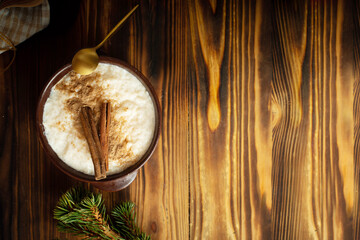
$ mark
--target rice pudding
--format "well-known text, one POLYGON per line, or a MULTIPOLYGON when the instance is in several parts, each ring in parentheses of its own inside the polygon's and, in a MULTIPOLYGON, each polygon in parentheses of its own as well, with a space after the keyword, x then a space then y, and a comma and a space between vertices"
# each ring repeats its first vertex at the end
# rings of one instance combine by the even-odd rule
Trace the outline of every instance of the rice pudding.
POLYGON ((100 62, 95 71, 89 75, 79 75, 72 71, 65 75, 56 85, 52 87, 50 94, 44 106, 43 117, 44 134, 49 144, 61 160, 74 169, 89 175, 94 175, 94 167, 88 145, 82 127, 79 117, 79 112, 82 106, 88 106, 93 109, 95 122, 98 126, 100 115, 100 107, 103 102, 108 102, 111 106, 111 119, 108 138, 109 145, 108 152, 109 169, 107 173, 109 175, 117 173, 122 171, 134 164, 142 157, 149 147, 154 134, 155 124, 155 109, 151 98, 148 92, 141 82, 127 70, 115 65, 100 62))

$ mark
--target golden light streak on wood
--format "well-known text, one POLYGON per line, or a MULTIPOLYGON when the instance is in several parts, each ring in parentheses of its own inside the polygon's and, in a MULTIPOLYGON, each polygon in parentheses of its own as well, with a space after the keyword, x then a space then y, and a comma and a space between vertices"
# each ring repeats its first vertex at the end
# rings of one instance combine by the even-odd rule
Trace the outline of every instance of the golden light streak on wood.
MULTIPOLYGON (((258 0, 255 9, 255 42, 254 46, 255 66, 255 74, 254 78, 255 82, 254 86, 255 88, 255 137, 256 141, 255 141, 257 153, 257 168, 259 180, 259 187, 261 198, 265 198, 266 207, 270 209, 272 204, 271 177, 272 161, 271 157, 272 147, 272 134, 271 129, 266 124, 272 123, 271 118, 273 116, 280 116, 280 112, 276 113, 272 113, 273 109, 271 109, 271 94, 265 95, 265 90, 268 86, 262 84, 270 79, 259 79, 266 77, 261 75, 261 70, 263 70, 264 66, 261 61, 265 57, 261 51, 260 40, 262 36, 261 28, 263 21, 262 14, 263 16, 262 2, 258 0)), ((260 235, 256 237, 260 240, 260 235)))
POLYGON ((210 5, 212 9, 213 14, 215 14, 217 4, 217 0, 209 0, 210 5))
POLYGON ((354 197, 353 220, 352 222, 354 231, 353 238, 355 240, 360 239, 360 212, 359 208, 360 202, 360 190, 359 192, 360 184, 360 135, 360 73, 360 2, 356 0, 352 10, 354 16, 354 23, 353 30, 355 34, 353 39, 354 41, 354 76, 355 80, 354 85, 354 104, 353 108, 354 124, 354 169, 355 174, 354 183, 354 197))
POLYGON ((350 64, 346 64, 342 63, 342 59, 343 55, 342 50, 344 48, 342 39, 344 16, 343 1, 338 1, 337 10, 336 33, 336 97, 337 99, 336 104, 337 110, 336 119, 337 123, 336 125, 337 141, 339 148, 339 166, 342 178, 344 195, 346 204, 346 212, 349 218, 352 214, 353 203, 354 197, 354 163, 353 158, 354 152, 354 125, 352 109, 353 111, 353 87, 354 83, 353 66, 350 64))
POLYGON ((209 68, 208 72, 209 76, 209 98, 207 110, 207 117, 209 126, 211 130, 211 131, 215 131, 220 123, 221 115, 219 98, 220 76, 220 67, 218 63, 212 60, 214 60, 211 56, 211 59, 208 63, 209 68))
POLYGON ((226 0, 220 8, 221 12, 221 22, 214 21, 212 14, 206 6, 202 5, 199 0, 195 0, 195 11, 197 23, 197 27, 202 53, 206 64, 209 89, 209 94, 207 110, 207 117, 210 130, 215 131, 220 123, 221 117, 220 103, 219 98, 220 76, 220 70, 224 54, 225 38, 226 0), (216 31, 209 31, 209 28, 214 30, 217 29, 216 31))

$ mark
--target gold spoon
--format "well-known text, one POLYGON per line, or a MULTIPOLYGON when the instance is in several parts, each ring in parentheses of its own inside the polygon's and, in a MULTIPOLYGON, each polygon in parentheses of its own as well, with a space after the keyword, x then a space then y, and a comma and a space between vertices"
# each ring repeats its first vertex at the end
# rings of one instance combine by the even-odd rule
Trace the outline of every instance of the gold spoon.
POLYGON ((129 16, 137 9, 139 5, 137 5, 111 30, 111 31, 104 39, 102 42, 95 47, 82 49, 75 54, 72 61, 72 68, 78 73, 82 75, 86 75, 92 73, 96 68, 99 62, 99 57, 96 52, 96 50, 102 46, 106 41, 109 38, 113 35, 122 24, 122 23, 126 21, 129 16))

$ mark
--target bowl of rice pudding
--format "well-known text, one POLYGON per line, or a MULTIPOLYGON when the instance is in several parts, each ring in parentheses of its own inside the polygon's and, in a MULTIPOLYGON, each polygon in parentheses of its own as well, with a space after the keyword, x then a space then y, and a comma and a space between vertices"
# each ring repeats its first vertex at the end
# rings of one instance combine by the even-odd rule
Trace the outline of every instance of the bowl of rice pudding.
POLYGON ((63 67, 52 77, 42 92, 37 109, 37 128, 40 140, 46 153, 54 164, 66 174, 80 181, 87 182, 100 189, 107 191, 118 191, 128 186, 135 178, 138 171, 152 155, 158 141, 160 130, 160 105, 154 89, 151 84, 138 70, 119 60, 107 57, 100 57, 100 63, 94 72, 88 75, 81 75, 74 72, 70 64, 63 67))

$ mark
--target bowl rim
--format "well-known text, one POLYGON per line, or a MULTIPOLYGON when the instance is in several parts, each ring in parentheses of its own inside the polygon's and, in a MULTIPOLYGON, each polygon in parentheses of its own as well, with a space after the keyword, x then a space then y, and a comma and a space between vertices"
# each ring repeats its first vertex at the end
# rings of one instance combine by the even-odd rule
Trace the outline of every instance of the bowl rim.
POLYGON ((83 173, 74 169, 61 160, 57 155, 48 142, 44 132, 44 127, 42 123, 43 119, 43 112, 45 104, 50 94, 52 87, 64 77, 68 73, 73 69, 70 63, 62 67, 54 73, 41 92, 37 105, 36 114, 36 126, 39 139, 46 154, 54 165, 64 173, 73 178, 84 182, 93 183, 108 183, 117 181, 120 179, 125 178, 130 174, 137 171, 149 160, 156 148, 159 139, 161 127, 161 110, 159 101, 155 90, 150 81, 138 70, 134 67, 123 61, 115 58, 104 56, 100 56, 100 60, 99 63, 106 63, 115 65, 125 69, 137 78, 143 85, 146 88, 153 103, 155 114, 155 126, 153 138, 148 149, 142 157, 133 165, 118 173, 107 176, 107 178, 100 180, 95 180, 94 176, 83 173))

